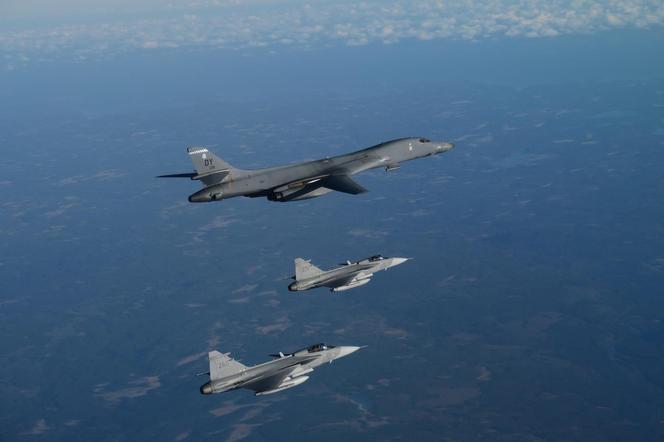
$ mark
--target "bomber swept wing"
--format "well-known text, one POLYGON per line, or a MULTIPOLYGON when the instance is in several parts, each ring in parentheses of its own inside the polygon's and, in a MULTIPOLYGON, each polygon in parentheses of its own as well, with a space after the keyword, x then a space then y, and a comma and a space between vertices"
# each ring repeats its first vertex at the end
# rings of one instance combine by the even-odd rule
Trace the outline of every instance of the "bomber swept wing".
POLYGON ((320 180, 322 186, 332 190, 350 194, 354 195, 368 192, 367 189, 362 186, 355 181, 347 175, 330 175, 320 180))
MULTIPOLYGON (((325 193, 331 191, 337 191, 354 195, 367 192, 365 188, 345 174, 331 174, 329 175, 321 175, 295 181, 269 189, 268 198, 281 201, 299 199, 308 194, 325 193)), ((263 196, 264 192, 259 192, 251 196, 263 196)))

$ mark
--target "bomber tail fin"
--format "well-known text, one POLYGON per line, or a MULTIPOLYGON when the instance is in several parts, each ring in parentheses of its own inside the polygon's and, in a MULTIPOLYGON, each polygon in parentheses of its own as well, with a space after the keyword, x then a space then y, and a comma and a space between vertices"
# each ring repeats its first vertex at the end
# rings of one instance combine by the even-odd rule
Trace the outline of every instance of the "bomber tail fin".
POLYGON ((295 258, 295 279, 300 280, 310 278, 318 275, 324 272, 323 271, 308 261, 301 258, 295 258))
POLYGON ((190 147, 186 149, 192 161, 197 173, 197 179, 201 179, 205 185, 210 185, 220 182, 235 169, 233 166, 214 154, 204 147, 190 147))
POLYGON ((221 353, 217 351, 211 351, 208 355, 209 359, 210 377, 211 381, 230 376, 241 372, 247 368, 246 366, 230 357, 228 353, 221 353))

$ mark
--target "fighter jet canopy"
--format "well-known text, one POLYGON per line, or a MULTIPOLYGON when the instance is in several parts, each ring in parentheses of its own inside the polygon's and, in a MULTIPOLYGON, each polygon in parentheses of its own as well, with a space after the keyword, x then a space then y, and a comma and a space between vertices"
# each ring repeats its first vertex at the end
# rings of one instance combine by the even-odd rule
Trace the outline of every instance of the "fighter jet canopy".
POLYGON ((309 346, 307 349, 308 352, 311 353, 322 351, 336 347, 332 345, 327 345, 323 343, 319 343, 309 346))
POLYGON ((371 262, 375 262, 378 261, 385 259, 382 255, 374 255, 367 259, 371 262))

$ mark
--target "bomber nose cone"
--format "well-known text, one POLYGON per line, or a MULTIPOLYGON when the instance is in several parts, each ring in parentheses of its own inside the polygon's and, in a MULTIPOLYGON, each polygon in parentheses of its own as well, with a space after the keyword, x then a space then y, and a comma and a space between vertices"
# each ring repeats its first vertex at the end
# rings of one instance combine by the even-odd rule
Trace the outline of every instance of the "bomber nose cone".
POLYGON ((454 148, 455 145, 453 143, 447 142, 441 142, 443 143, 439 143, 436 147, 439 152, 446 152, 454 148))

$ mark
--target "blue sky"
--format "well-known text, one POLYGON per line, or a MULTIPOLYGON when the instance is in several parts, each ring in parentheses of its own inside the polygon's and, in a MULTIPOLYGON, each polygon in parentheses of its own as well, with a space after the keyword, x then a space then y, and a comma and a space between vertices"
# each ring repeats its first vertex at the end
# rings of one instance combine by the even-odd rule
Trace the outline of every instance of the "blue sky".
POLYGON ((664 2, 649 0, 614 0, 610 1, 576 0, 485 1, 467 0, 448 2, 437 0, 406 1, 402 0, 372 0, 353 2, 343 0, 321 1, 271 1, 173 0, 167 3, 155 0, 100 2, 69 0, 56 3, 44 0, 8 0, 0 9, 0 52, 5 52, 1 67, 9 71, 34 60, 64 57, 82 60, 136 50, 199 48, 297 47, 306 49, 342 45, 352 46, 376 43, 390 44, 405 40, 476 40, 500 37, 549 38, 562 35, 589 33, 613 29, 631 28, 650 29, 664 23, 664 2))

